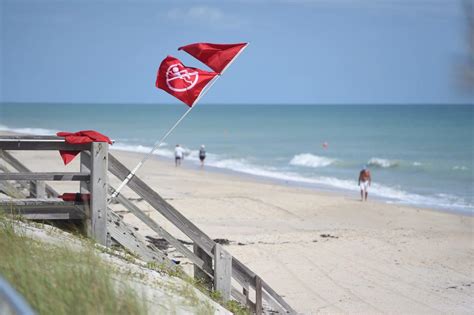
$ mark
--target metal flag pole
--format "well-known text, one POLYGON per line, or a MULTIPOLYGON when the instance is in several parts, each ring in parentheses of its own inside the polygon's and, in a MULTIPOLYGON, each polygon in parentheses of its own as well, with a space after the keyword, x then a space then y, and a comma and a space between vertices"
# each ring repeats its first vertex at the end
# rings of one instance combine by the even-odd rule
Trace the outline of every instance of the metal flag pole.
POLYGON ((210 83, 206 86, 192 105, 177 121, 154 145, 152 149, 136 166, 127 176, 118 187, 112 194, 108 202, 109 203, 116 197, 120 194, 120 192, 128 183, 145 162, 151 157, 154 152, 165 140, 171 133, 179 124, 191 111, 197 105, 199 100, 207 93, 214 84, 222 75, 227 69, 237 58, 243 51, 244 49, 248 47, 249 43, 246 44, 239 52, 226 66, 222 71, 222 72, 212 79, 210 83))
POLYGON ((156 141, 153 147, 150 152, 145 155, 142 159, 135 167, 127 176, 113 193, 109 199, 108 204, 113 199, 118 196, 120 192, 128 183, 145 162, 151 157, 155 150, 159 147, 186 116, 190 113, 193 108, 197 106, 198 101, 207 93, 220 76, 221 75, 216 75, 200 94, 196 100, 192 105, 176 122, 158 141, 156 141))

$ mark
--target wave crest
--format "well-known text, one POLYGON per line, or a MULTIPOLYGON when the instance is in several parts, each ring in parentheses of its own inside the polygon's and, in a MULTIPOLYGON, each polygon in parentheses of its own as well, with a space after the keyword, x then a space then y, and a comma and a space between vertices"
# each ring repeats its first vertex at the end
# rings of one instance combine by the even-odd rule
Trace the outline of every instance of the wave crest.
POLYGON ((289 163, 291 165, 310 167, 316 168, 329 166, 330 165, 337 161, 334 159, 329 158, 315 155, 308 153, 302 153, 304 154, 299 154, 294 156, 289 163))
POLYGON ((400 166, 398 161, 388 160, 389 159, 375 158, 376 157, 372 158, 367 162, 368 166, 383 168, 391 168, 400 166))
POLYGON ((0 131, 5 131, 17 133, 21 134, 34 135, 56 135, 57 131, 58 130, 39 128, 11 128, 9 127, 4 125, 0 125, 0 131))

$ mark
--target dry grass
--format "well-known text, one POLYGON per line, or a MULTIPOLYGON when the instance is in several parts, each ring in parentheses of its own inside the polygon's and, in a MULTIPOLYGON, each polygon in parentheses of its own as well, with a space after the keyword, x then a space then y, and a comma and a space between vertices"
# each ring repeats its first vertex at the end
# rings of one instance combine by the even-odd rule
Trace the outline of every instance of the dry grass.
POLYGON ((69 315, 80 314, 146 314, 147 310, 145 305, 132 289, 124 285, 118 286, 114 280, 118 275, 114 273, 114 269, 103 261, 96 255, 92 246, 85 246, 81 251, 69 249, 67 245, 59 246, 50 245, 39 242, 25 236, 13 226, 13 222, 0 217, 0 273, 30 304, 39 314, 65 314, 69 315))

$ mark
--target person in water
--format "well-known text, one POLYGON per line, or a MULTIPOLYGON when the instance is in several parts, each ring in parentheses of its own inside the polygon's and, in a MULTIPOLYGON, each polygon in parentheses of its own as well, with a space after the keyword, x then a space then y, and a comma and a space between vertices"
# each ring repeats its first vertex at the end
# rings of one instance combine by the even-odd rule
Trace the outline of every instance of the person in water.
POLYGON ((184 151, 182 147, 178 144, 177 144, 174 151, 175 159, 175 166, 177 167, 181 165, 181 162, 184 156, 184 151))
POLYGON ((205 145, 201 145, 199 152, 199 158, 201 162, 201 167, 205 166, 204 165, 204 161, 206 157, 205 145))
POLYGON ((367 166, 364 166, 362 170, 360 172, 358 182, 361 192, 361 201, 367 201, 368 193, 368 188, 371 184, 371 176, 370 172, 367 168, 367 166))

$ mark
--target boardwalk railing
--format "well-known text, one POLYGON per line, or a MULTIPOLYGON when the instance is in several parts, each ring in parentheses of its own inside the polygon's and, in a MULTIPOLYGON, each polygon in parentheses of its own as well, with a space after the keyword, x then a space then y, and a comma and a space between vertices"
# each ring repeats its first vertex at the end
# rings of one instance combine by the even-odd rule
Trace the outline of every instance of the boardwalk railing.
MULTIPOLYGON (((108 151, 107 143, 95 143, 83 146, 67 145, 61 137, 0 137, 0 157, 16 169, 17 173, 0 173, 0 180, 28 180, 33 193, 29 194, 37 199, 19 199, 14 204, 25 211, 34 207, 59 209, 73 218, 71 207, 80 207, 88 227, 88 234, 102 244, 109 245, 111 241, 115 241, 149 261, 159 261, 173 268, 173 263, 164 254, 151 244, 147 243, 139 236, 135 234, 133 228, 124 223, 119 216, 107 207, 106 198, 113 190, 108 181, 106 169, 121 181, 131 172, 108 151), (59 150, 57 149, 81 151, 81 168, 79 173, 33 173, 4 150, 59 150), (80 180, 81 192, 90 192, 91 196, 90 206, 51 200, 37 197, 45 196, 58 197, 57 192, 42 181, 48 180, 80 180), (27 202, 33 203, 28 209, 27 202), (45 192, 39 192, 38 187, 45 192), (55 207, 50 206, 55 202, 55 207)), ((193 242, 193 250, 188 249, 184 244, 123 195, 119 195, 115 200, 159 235, 194 265, 194 277, 198 278, 209 288, 220 292, 224 300, 234 299, 247 306, 257 314, 267 313, 296 314, 292 307, 260 277, 208 236, 138 177, 134 176, 127 186, 138 195, 193 242)), ((36 209, 36 215, 41 211, 36 209)))
POLYGON ((74 145, 66 143, 63 138, 52 136, 2 136, 0 142, 1 158, 19 172, 6 172, 0 173, 0 181, 4 182, 9 180, 26 181, 30 182, 30 195, 35 196, 35 200, 16 200, 2 201, 1 205, 5 209, 9 206, 22 211, 26 217, 42 219, 48 220, 63 219, 72 219, 83 216, 87 235, 93 238, 102 245, 107 245, 107 231, 106 226, 107 210, 106 203, 108 182, 107 175, 107 163, 108 145, 104 143, 97 143, 74 145), (89 151, 92 157, 88 170, 81 168, 81 172, 50 172, 42 173, 32 172, 5 150, 25 150, 29 151, 42 150, 89 151), (47 194, 52 197, 58 197, 58 193, 50 187, 45 185, 44 181, 81 181, 81 187, 87 188, 91 195, 89 203, 79 202, 68 202, 60 200, 44 200, 47 194))

